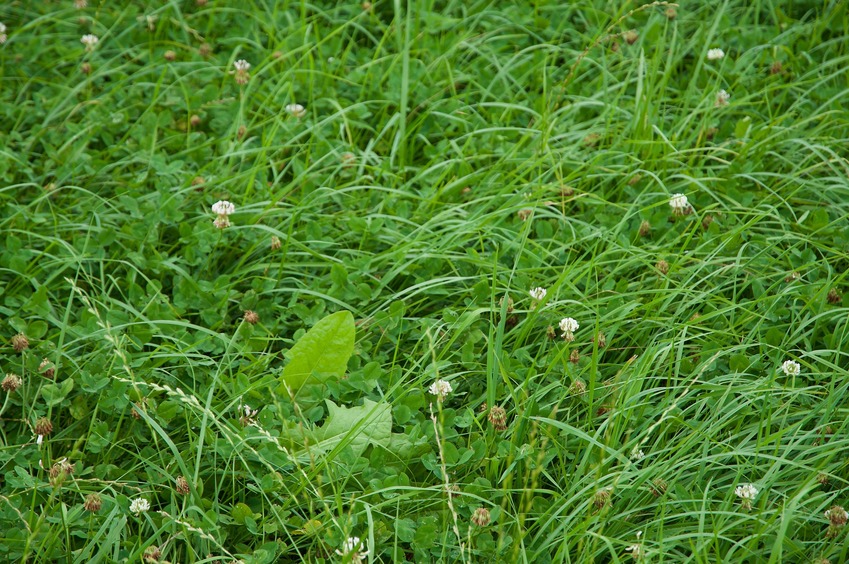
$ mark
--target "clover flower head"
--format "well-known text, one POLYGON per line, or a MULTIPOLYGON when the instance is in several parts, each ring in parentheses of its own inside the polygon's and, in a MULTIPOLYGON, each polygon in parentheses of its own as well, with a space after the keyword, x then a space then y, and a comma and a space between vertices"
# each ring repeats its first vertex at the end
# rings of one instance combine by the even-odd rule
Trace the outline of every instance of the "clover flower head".
POLYGON ((95 35, 91 34, 87 34, 82 36, 80 41, 85 45, 87 51, 93 51, 95 47, 99 41, 99 38, 95 35))
POLYGON ((730 94, 723 89, 717 92, 715 100, 715 107, 720 107, 728 105, 730 98, 730 94))
POLYGON ((297 104, 289 104, 285 106, 285 109, 288 113, 297 118, 303 118, 306 114, 306 110, 304 106, 296 103, 297 104))
POLYGON ((630 459, 633 461, 638 461, 642 460, 645 456, 644 451, 635 447, 631 450, 630 459))
POLYGON ((0 23, 0 44, 5 43, 7 39, 6 29, 7 29, 5 25, 1 21, 0 23))
POLYGON ((684 215, 689 205, 688 199, 686 195, 679 193, 675 193, 677 194, 673 194, 669 201, 669 204, 673 211, 673 215, 684 215))
POLYGON ((364 546, 359 537, 349 537, 343 544, 341 550, 336 550, 337 555, 345 557, 350 557, 350 561, 354 564, 361 564, 370 551, 364 550, 364 546))
POLYGON ((725 57, 725 52, 720 48, 713 48, 708 50, 707 55, 707 59, 712 61, 721 59, 725 57))
POLYGON ((742 499, 754 500, 757 495, 760 491, 752 484, 744 484, 735 488, 735 494, 742 499))
POLYGON ((544 299, 547 293, 546 289, 541 287, 537 287, 532 289, 529 293, 533 300, 540 301, 544 299))
POLYGON ((150 510, 150 503, 147 499, 139 497, 133 500, 130 505, 130 512, 138 516, 142 513, 150 510))
POLYGON ((453 393, 453 388, 449 381, 438 379, 429 387, 429 393, 436 396, 439 401, 443 401, 452 391, 453 393))
POLYGON ((559 327, 562 332, 562 336, 565 340, 570 342, 574 340, 574 333, 579 327, 579 323, 574 319, 570 317, 561 319, 559 323, 559 327))
POLYGON ((251 64, 244 60, 245 59, 241 59, 234 62, 234 66, 236 71, 243 72, 247 72, 251 68, 251 64))
POLYGON ((235 206, 230 201, 219 201, 212 205, 212 210, 214 214, 228 216, 235 212, 235 206))
POLYGON ((781 364, 781 370, 788 376, 798 376, 801 371, 801 367, 799 363, 792 360, 787 360, 781 364))
POLYGON ((848 520, 849 522, 849 513, 841 506, 835 505, 824 512, 824 516, 829 520, 832 526, 839 527, 845 526, 848 520))

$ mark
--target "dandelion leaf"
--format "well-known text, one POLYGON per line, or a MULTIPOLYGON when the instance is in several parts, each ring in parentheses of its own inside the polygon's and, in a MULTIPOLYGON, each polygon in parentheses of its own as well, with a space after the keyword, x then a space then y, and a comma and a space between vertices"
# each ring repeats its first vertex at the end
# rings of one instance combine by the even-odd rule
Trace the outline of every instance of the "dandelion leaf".
POLYGON ((392 423, 391 407, 389 403, 383 402, 378 403, 365 398, 362 406, 351 407, 339 406, 330 400, 326 400, 329 415, 324 425, 315 431, 315 435, 319 442, 312 447, 326 453, 341 444, 349 445, 358 457, 370 444, 388 447, 390 443, 392 423))
POLYGON ((290 351, 290 361, 285 367, 280 378, 281 384, 277 393, 285 393, 284 383, 295 393, 308 381, 321 382, 333 377, 340 378, 345 374, 347 363, 354 350, 355 328, 353 316, 348 310, 326 316, 300 338, 290 351))

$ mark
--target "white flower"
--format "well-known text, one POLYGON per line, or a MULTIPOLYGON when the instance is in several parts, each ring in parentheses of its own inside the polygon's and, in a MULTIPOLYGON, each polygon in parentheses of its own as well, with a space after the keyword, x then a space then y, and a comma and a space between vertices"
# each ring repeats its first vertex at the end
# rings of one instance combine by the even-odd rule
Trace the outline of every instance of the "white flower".
POLYGON ((630 459, 633 461, 637 461, 642 460, 645 456, 644 451, 635 447, 631 450, 630 459))
POLYGON ((792 360, 786 360, 781 366, 781 370, 788 376, 798 376, 801 371, 801 367, 799 363, 792 360))
POLYGON ((723 89, 717 92, 715 100, 715 107, 720 107, 728 105, 730 98, 730 94, 723 89))
POLYGON ((752 503, 758 493, 758 489, 752 484, 743 484, 735 488, 735 494, 742 500, 741 503, 742 508, 748 510, 752 509, 752 503))
POLYGON ((707 60, 717 60, 722 59, 725 55, 724 51, 720 48, 713 48, 707 51, 707 60))
POLYGON ((451 384, 447 381, 441 379, 437 379, 430 387, 428 392, 437 397, 439 401, 443 401, 453 390, 451 384))
POLYGON ((306 109, 300 104, 289 104, 285 106, 285 110, 293 116, 297 118, 303 118, 306 114, 306 109))
POLYGON ((37 435, 37 439, 36 442, 39 447, 43 442, 44 436, 44 435, 37 435))
POLYGON ((673 211, 674 215, 684 215, 689 205, 688 199, 686 195, 680 193, 672 194, 669 204, 673 211))
POLYGON ((364 549, 363 545, 359 537, 349 537, 343 544, 341 551, 337 549, 336 554, 343 557, 350 556, 350 561, 354 564, 361 564, 370 551, 364 549))
POLYGON ((574 341, 574 333, 579 327, 579 323, 574 319, 570 317, 561 319, 559 323, 559 327, 562 332, 562 336, 565 340, 570 341, 574 341))
POLYGON ((212 212, 220 216, 228 216, 235 212, 235 205, 228 201, 219 201, 212 205, 212 212))
POLYGON ((79 9, 82 9, 87 7, 87 0, 74 0, 74 6, 79 9))
POLYGON ((144 512, 148 511, 150 508, 150 503, 147 499, 143 498, 136 498, 131 502, 130 507, 130 511, 137 516, 144 512))
POLYGON ((5 25, 1 21, 0 23, 0 44, 4 43, 7 39, 6 30, 7 29, 5 25))
POLYGON ((540 301, 544 299, 547 293, 546 289, 540 287, 531 289, 529 293, 532 298, 537 301, 540 301))
POLYGON ((234 62, 234 66, 237 71, 242 72, 247 72, 251 67, 250 63, 243 59, 241 59, 234 62))
POLYGON ((825 518, 832 522, 841 523, 839 522, 845 523, 849 518, 849 513, 844 509, 840 506, 834 506, 824 512, 825 518))
POLYGON ((82 36, 80 41, 85 45, 87 51, 93 51, 94 48, 99 41, 99 38, 95 35, 91 34, 87 34, 82 36))
POLYGON ((642 559, 643 554, 642 547, 638 544, 634 544, 625 549, 632 554, 630 555, 636 560, 642 559))

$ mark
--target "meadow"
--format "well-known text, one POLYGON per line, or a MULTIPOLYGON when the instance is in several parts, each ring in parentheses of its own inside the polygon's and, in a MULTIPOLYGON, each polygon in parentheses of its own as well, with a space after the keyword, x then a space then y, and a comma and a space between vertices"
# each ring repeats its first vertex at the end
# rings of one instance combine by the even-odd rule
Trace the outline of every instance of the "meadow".
POLYGON ((716 2, 385 0, 371 2, 226 0, 11 0, 0 12, 0 562, 145 563, 399 562, 586 563, 847 563, 849 411, 849 5, 846 0, 725 0, 716 2))

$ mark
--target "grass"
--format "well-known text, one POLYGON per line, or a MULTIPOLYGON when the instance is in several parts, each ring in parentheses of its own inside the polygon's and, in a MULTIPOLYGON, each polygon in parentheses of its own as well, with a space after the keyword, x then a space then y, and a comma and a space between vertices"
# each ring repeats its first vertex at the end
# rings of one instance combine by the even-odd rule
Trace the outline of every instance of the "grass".
POLYGON ((849 223, 848 3, 844 2, 609 3, 380 1, 366 9, 357 2, 90 2, 84 9, 66 1, 7 3, 0 11, 8 38, 0 49, 0 307, 4 382, 0 412, 0 560, 28 562, 383 562, 841 562, 849 560, 838 507, 849 504, 847 396, 849 223), (216 230, 211 205, 221 199, 236 204, 230 227, 216 230), (568 316, 579 322, 574 341, 561 339, 558 322, 568 316), (439 378, 454 388, 442 401, 428 390, 439 378), (238 85, 233 63, 250 62, 247 83, 238 85), (759 491, 749 505, 734 492, 747 483, 759 491), (684 193, 691 207, 675 215, 670 199, 684 193), (345 553, 348 538, 357 537, 367 555, 345 553), (100 38, 91 52, 79 40, 88 32, 100 38), (300 119, 284 109, 297 102, 307 111, 300 119), (787 359, 800 364, 798 375, 780 369, 787 359), (548 290, 539 303, 528 294, 535 286, 548 290), (707 50, 717 46, 726 57, 708 61, 707 50), (720 89, 731 94, 727 106, 715 103, 720 89))

